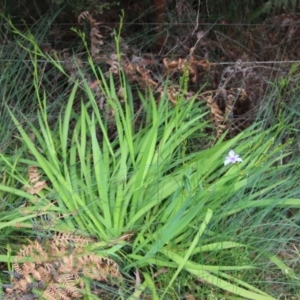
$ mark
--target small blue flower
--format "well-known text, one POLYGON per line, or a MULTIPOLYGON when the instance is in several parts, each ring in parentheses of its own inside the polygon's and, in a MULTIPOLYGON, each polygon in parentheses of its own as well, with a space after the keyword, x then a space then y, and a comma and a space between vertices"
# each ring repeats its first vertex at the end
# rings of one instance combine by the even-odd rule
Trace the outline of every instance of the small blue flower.
POLYGON ((234 164, 238 162, 242 162, 243 161, 238 154, 237 154, 232 150, 230 150, 228 156, 226 156, 224 163, 225 166, 231 163, 234 164))

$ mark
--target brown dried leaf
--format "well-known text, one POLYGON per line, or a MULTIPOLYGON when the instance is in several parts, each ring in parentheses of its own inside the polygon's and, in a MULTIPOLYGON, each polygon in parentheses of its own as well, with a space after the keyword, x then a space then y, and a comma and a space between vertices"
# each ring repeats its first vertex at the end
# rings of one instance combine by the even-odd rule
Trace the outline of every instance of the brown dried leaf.
POLYGON ((38 194, 41 190, 47 187, 46 181, 40 181, 36 183, 33 187, 25 186, 25 191, 30 194, 35 195, 33 194, 38 194))
POLYGON ((38 173, 38 168, 35 166, 30 166, 28 170, 28 175, 31 186, 25 186, 24 188, 26 192, 33 195, 38 193, 47 186, 46 181, 44 181, 46 180, 40 181, 39 180, 42 174, 38 173))
POLYGON ((30 166, 28 170, 28 174, 30 183, 33 184, 37 182, 40 178, 41 176, 38 172, 38 168, 35 166, 30 166))

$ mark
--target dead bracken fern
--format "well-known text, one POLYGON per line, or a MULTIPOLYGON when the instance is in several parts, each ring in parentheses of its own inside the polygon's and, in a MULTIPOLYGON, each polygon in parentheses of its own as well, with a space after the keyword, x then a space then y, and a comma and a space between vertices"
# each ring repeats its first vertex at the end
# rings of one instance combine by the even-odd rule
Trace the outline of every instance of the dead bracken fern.
MULTIPOLYGON (((197 59, 195 53, 196 47, 190 47, 189 52, 186 56, 173 59, 166 57, 162 57, 162 63, 152 58, 148 58, 138 55, 134 51, 133 55, 126 51, 119 56, 114 53, 104 54, 103 41, 103 37, 100 33, 98 25, 102 23, 96 21, 88 12, 83 12, 78 18, 79 23, 86 19, 90 24, 90 52, 94 62, 101 62, 109 68, 105 74, 108 78, 110 73, 118 76, 120 71, 124 72, 131 83, 137 83, 141 90, 146 90, 150 88, 156 93, 158 102, 166 98, 175 106, 181 96, 187 101, 196 95, 197 91, 188 90, 185 95, 181 95, 178 83, 174 82, 167 87, 163 86, 162 82, 154 72, 153 67, 160 69, 162 73, 160 78, 168 78, 171 80, 187 74, 190 83, 195 85, 208 75, 213 64, 206 59, 197 59), (102 48, 102 53, 99 52, 102 48)), ((246 91, 243 87, 245 77, 249 78, 248 72, 254 73, 251 68, 245 69, 237 64, 234 68, 228 67, 224 70, 217 88, 214 92, 208 91, 197 96, 197 100, 204 100, 211 111, 211 120, 214 124, 217 138, 227 130, 232 135, 240 130, 241 126, 236 122, 239 117, 249 110, 250 106, 243 105, 248 101, 250 101, 246 91), (237 87, 228 87, 235 78, 239 80, 237 87), (235 115, 238 111, 239 115, 235 115)), ((94 82, 88 78, 88 81, 97 98, 100 98, 96 90, 99 82, 95 78, 94 82)), ((103 96, 99 106, 101 109, 105 107, 105 101, 103 96)), ((119 86, 119 98, 122 102, 122 90, 119 86)))
POLYGON ((32 194, 37 194, 43 189, 46 187, 47 187, 46 181, 44 180, 40 180, 41 175, 38 171, 38 168, 35 166, 30 166, 28 170, 28 174, 30 186, 25 186, 24 188, 27 193, 32 194))
POLYGON ((118 282, 123 279, 116 263, 110 259, 93 254, 88 252, 86 246, 93 241, 88 238, 65 233, 57 233, 50 239, 42 243, 37 240, 23 246, 16 256, 13 263, 13 268, 14 272, 11 272, 11 284, 2 286, 5 290, 5 294, 2 299, 36 299, 57 300, 82 299, 84 295, 84 289, 85 285, 84 278, 106 283, 111 284, 118 282))
POLYGON ((216 91, 208 91, 203 93, 198 96, 199 99, 205 100, 210 110, 211 121, 214 122, 215 126, 216 137, 218 138, 227 130, 229 131, 230 135, 232 135, 242 130, 247 124, 240 122, 243 121, 241 117, 242 113, 236 113, 238 107, 247 106, 249 101, 248 96, 245 90, 241 88, 231 89, 225 89, 221 88, 216 91))
MULTIPOLYGON (((198 25, 206 20, 196 20, 197 28, 192 25, 169 31, 165 26, 157 26, 158 45, 161 50, 157 53, 147 39, 146 48, 138 49, 138 44, 132 41, 140 40, 139 36, 124 35, 127 39, 128 45, 122 37, 111 34, 114 28, 110 23, 105 23, 105 17, 84 10, 78 17, 78 25, 85 23, 90 28, 88 36, 80 33, 80 37, 88 39, 83 44, 84 51, 75 53, 70 49, 52 49, 50 42, 39 46, 54 61, 60 61, 62 69, 55 71, 55 80, 46 80, 41 83, 41 89, 52 91, 54 86, 59 86, 55 91, 56 96, 49 93, 49 98, 55 100, 56 98, 69 93, 75 80, 89 86, 100 109, 103 117, 109 125, 113 136, 115 132, 114 113, 111 102, 117 100, 108 98, 104 88, 104 83, 98 72, 113 77, 115 86, 119 100, 124 102, 126 95, 123 91, 119 75, 124 73, 132 91, 134 102, 134 111, 139 113, 138 123, 143 124, 144 111, 136 87, 143 92, 151 89, 157 101, 168 100, 175 106, 182 97, 180 78, 189 77, 185 91, 194 95, 204 91, 208 98, 198 97, 206 102, 212 112, 211 117, 217 136, 229 129, 232 135, 248 126, 256 119, 258 110, 267 111, 262 102, 269 87, 269 82, 277 82, 281 91, 281 85, 288 86, 293 90, 298 88, 299 63, 292 66, 286 62, 299 60, 299 51, 300 15, 287 13, 267 18, 263 23, 251 26, 246 30, 225 20, 218 22, 218 30, 199 30, 198 25), (244 91, 247 96, 243 102, 240 97, 232 99, 237 93, 230 94, 230 100, 225 94, 233 89, 244 91), (92 73, 89 65, 92 61, 96 65, 92 73), (232 108, 225 113, 225 107, 229 108, 232 101, 232 108), (60 83, 65 81, 67 76, 69 85, 60 83), (210 91, 215 91, 210 99, 210 91), (120 43, 116 46, 116 40, 120 43)), ((185 1, 179 1, 176 5, 178 18, 175 22, 176 26, 185 20, 184 14, 196 16, 194 9, 185 1)), ((82 89, 77 91, 74 107, 80 108, 81 99, 85 98, 82 89)), ((41 70, 54 68, 48 61, 39 63, 41 70)), ((157 19, 164 18, 165 5, 159 6, 162 10, 157 10, 157 19)), ((48 35, 55 36, 55 41, 60 39, 58 31, 51 28, 48 35)), ((273 9, 280 7, 284 1, 273 2, 273 9)), ((131 31, 132 26, 124 27, 124 32, 131 31)), ((273 107, 280 105, 280 96, 273 107)), ((284 87, 283 93, 289 93, 289 89, 284 87)), ((38 190, 33 186, 31 192, 38 190)))
POLYGON ((104 58, 100 55, 99 57, 100 48, 99 47, 103 45, 103 36, 100 32, 98 28, 98 25, 102 24, 102 22, 98 22, 92 17, 88 11, 84 11, 78 16, 78 20, 79 24, 81 24, 83 20, 88 20, 90 24, 90 30, 91 48, 90 52, 92 57, 94 61, 98 61, 104 58))
POLYGON ((193 46, 190 50, 190 55, 186 58, 180 58, 175 60, 169 61, 169 59, 164 57, 163 62, 164 66, 167 72, 178 72, 182 74, 186 69, 191 77, 191 82, 196 82, 198 74, 197 69, 198 65, 199 66, 206 71, 209 71, 210 67, 210 64, 206 59, 198 60, 194 57, 194 48, 193 46))
MULTIPOLYGON (((138 86, 139 90, 145 91, 152 90, 157 102, 167 99, 173 105, 177 105, 179 99, 186 101, 195 97, 200 101, 205 101, 211 112, 211 121, 215 126, 216 139, 227 130, 232 136, 249 126, 254 118, 253 109, 257 106, 265 91, 267 74, 271 69, 248 61, 251 53, 244 48, 235 55, 226 52, 230 47, 219 48, 224 51, 224 59, 233 58, 233 64, 222 66, 217 63, 212 63, 209 58, 212 58, 218 44, 200 30, 196 35, 198 40, 191 38, 191 42, 184 47, 185 51, 178 56, 162 55, 158 57, 151 54, 141 54, 139 50, 127 45, 122 38, 118 39, 120 44, 117 49, 113 35, 107 35, 113 30, 107 27, 88 11, 84 11, 78 17, 78 23, 88 22, 90 29, 90 35, 88 40, 90 57, 108 79, 112 75, 120 102, 124 103, 124 92, 119 78, 120 72, 123 72, 132 87, 138 86), (187 89, 183 95, 181 91, 179 79, 185 76, 188 77, 187 89), (200 96, 198 93, 200 88, 206 88, 200 96)), ((114 127, 114 112, 112 106, 108 103, 107 96, 104 91, 102 82, 97 75, 88 73, 86 66, 87 60, 84 53, 71 55, 67 50, 61 51, 50 49, 51 56, 63 62, 62 66, 70 78, 69 83, 73 84, 74 78, 87 83, 96 100, 104 118, 110 126, 111 132, 115 132, 114 127)), ((137 113, 136 124, 142 123, 143 109, 137 100, 134 104, 135 113, 137 113)), ((222 43, 229 43, 228 39, 223 38, 222 43)), ((138 92, 134 90, 134 99, 138 92)), ((286 16, 283 20, 290 20, 286 16)), ((294 32, 291 27, 290 33, 294 32)))

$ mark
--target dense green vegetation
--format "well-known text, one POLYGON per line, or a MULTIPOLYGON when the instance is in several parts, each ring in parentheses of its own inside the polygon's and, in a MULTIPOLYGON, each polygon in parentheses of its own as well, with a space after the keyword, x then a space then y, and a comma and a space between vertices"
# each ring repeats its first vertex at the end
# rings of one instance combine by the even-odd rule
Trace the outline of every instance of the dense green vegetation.
MULTIPOLYGON (((61 17, 62 1, 53 1, 53 13, 38 20, 32 27, 16 26, 12 19, 3 14, 1 22, 6 24, 5 40, 1 46, 1 67, 0 186, 0 255, 1 269, 7 271, 0 276, 2 299, 260 299, 298 299, 300 294, 299 233, 300 207, 299 166, 299 71, 296 63, 283 67, 284 75, 279 72, 263 82, 264 91, 256 90, 262 96, 253 109, 252 117, 247 126, 237 128, 228 123, 231 114, 248 91, 244 86, 219 89, 228 95, 224 110, 211 101, 219 96, 212 89, 209 77, 201 77, 201 85, 194 87, 198 74, 193 67, 194 60, 187 60, 181 65, 175 60, 165 64, 165 74, 129 62, 122 35, 129 32, 123 17, 112 36, 114 47, 104 43, 103 49, 111 49, 104 60, 95 47, 103 44, 99 31, 93 31, 96 22, 90 14, 84 14, 81 18, 90 22, 80 30, 73 28, 74 43, 70 52, 45 49, 45 41, 49 36, 45 23, 61 17), (170 73, 171 63, 176 64, 178 69, 170 73)), ((244 22, 283 10, 296 9, 297 1, 280 1, 256 3, 248 0, 244 7, 253 8, 254 13, 242 14, 244 22)), ((207 13, 220 17, 221 11, 217 1, 206 2, 207 13)), ((136 36, 130 36, 128 44, 136 39, 144 43, 139 30, 136 36)), ((78 13, 81 1, 67 3, 78 13)), ((226 17, 239 14, 232 10, 226 12, 226 17)), ((197 2, 187 8, 196 10, 197 2)), ((96 5, 96 1, 88 1, 88 5, 96 5)), ((195 62, 206 66, 202 59, 195 62)))

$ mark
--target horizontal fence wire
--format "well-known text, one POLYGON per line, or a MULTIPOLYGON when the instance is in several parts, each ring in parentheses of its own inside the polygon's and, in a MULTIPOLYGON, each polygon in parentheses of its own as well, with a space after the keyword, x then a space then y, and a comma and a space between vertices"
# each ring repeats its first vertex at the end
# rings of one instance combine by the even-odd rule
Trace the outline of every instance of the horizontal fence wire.
MULTIPOLYGON (((121 24, 126 25, 166 25, 175 26, 184 25, 215 26, 222 26, 226 27, 231 26, 255 26, 276 27, 298 26, 300 26, 300 19, 299 22, 295 22, 275 23, 270 24, 262 23, 211 23, 189 22, 181 22, 177 23, 161 22, 124 22, 121 24)), ((74 22, 76 23, 52 23, 48 25, 52 26, 54 25, 63 26, 74 26, 83 25, 78 23, 74 22)), ((108 25, 118 25, 121 23, 119 22, 103 22, 103 24, 108 25)), ((15 26, 24 26, 25 24, 25 23, 16 23, 12 24, 15 26)), ((26 26, 33 26, 37 24, 32 23, 27 23, 26 22, 26 26)), ((9 24, 7 23, 2 23, 0 26, 9 26, 9 24)), ((101 27, 101 24, 98 25, 101 27)))
MULTIPOLYGON (((244 62, 240 61, 226 62, 211 62, 208 64, 213 65, 236 65, 237 63, 240 65, 255 65, 274 64, 291 64, 300 63, 300 60, 293 60, 289 61, 254 61, 244 62)), ((19 59, 1 59, 0 57, 0 62, 18 62, 21 60, 19 59)), ((51 61, 49 60, 45 60, 37 59, 39 60, 35 60, 39 63, 51 63, 51 61)), ((64 60, 52 60, 58 63, 63 63, 68 62, 64 60)), ((27 63, 33 62, 30 60, 22 59, 22 62, 27 63)), ((170 56, 167 55, 162 57, 166 58, 174 58, 174 56, 170 56)), ((82 61, 83 64, 88 64, 90 63, 86 61, 82 61)))
MULTIPOLYGON (((168 26, 193 25, 193 26, 197 25, 197 27, 206 26, 212 26, 206 33, 212 30, 216 26, 226 27, 231 26, 249 26, 253 27, 257 26, 270 27, 277 27, 300 26, 300 19, 299 22, 290 22, 270 24, 262 23, 219 23, 213 22, 215 23, 206 22, 208 23, 188 22, 173 23, 163 22, 127 22, 129 23, 123 22, 124 25, 158 25, 166 27, 168 26)), ((275 61, 258 61, 240 62, 244 65, 249 64, 286 64, 299 63, 300 61, 296 60, 290 61, 283 61, 277 60, 275 61)), ((53 26, 83 26, 77 22, 72 23, 55 23, 49 24, 49 30, 53 26)), ((237 62, 233 62, 229 61, 227 62, 214 62, 210 65, 232 65, 237 62)), ((103 25, 119 25, 119 22, 103 22, 103 25)), ((12 61, 18 61, 20 60, 6 59, 0 59, 1 62, 12 61)), ((10 25, 5 22, 1 24, 0 23, 0 27, 7 27, 10 25)), ((24 23, 17 23, 13 26, 24 26, 24 23)), ((32 26, 37 24, 31 23, 26 23, 26 26, 32 26)), ((175 55, 170 56, 166 55, 163 57, 168 57, 173 58, 177 56, 175 55)), ((37 60, 41 63, 44 62, 48 62, 45 60, 37 60)), ((177 35, 177 37, 186 37, 186 35, 177 35)), ((22 60, 25 62, 29 62, 29 60, 22 60)), ((62 63, 65 61, 56 61, 62 63)), ((150 55, 156 56, 155 53, 150 55)), ((101 27, 101 24, 98 26, 101 27)), ((162 55, 157 55, 158 56, 162 55)))

